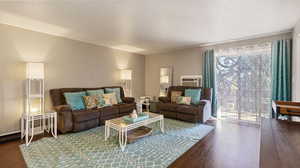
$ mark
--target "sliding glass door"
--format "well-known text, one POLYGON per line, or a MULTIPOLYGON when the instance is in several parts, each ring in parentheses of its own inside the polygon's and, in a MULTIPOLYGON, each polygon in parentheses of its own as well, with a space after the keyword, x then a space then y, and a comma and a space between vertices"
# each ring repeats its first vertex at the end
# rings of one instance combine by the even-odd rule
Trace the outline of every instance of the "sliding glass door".
POLYGON ((235 48, 220 49, 216 51, 216 81, 218 109, 217 112, 218 117, 222 119, 226 119, 241 120, 251 122, 258 122, 261 116, 266 116, 270 115, 271 109, 271 42, 258 45, 253 45, 235 48))

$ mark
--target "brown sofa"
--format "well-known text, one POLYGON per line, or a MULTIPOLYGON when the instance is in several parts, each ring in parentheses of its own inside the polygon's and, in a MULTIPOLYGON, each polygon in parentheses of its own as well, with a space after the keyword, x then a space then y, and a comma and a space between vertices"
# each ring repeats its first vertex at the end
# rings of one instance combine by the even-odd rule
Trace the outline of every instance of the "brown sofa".
POLYGON ((203 123, 208 120, 211 116, 211 111, 212 89, 208 88, 195 87, 183 86, 172 86, 168 88, 168 93, 167 97, 159 97, 159 103, 157 104, 158 110, 158 112, 162 114, 167 118, 171 118, 185 121, 199 123, 203 123), (201 93, 200 104, 198 105, 184 105, 173 103, 171 103, 171 92, 174 91, 182 91, 184 95, 185 88, 186 89, 195 89, 197 88, 201 88, 201 93))
POLYGON ((134 98, 130 97, 124 97, 124 92, 122 87, 116 86, 111 87, 89 88, 72 88, 50 89, 50 95, 52 102, 54 110, 58 113, 58 129, 61 133, 72 132, 76 132, 89 129, 104 124, 106 120, 114 118, 121 116, 127 115, 133 111, 136 107, 134 98), (121 97, 124 103, 97 109, 87 110, 72 110, 67 104, 64 95, 65 92, 78 92, 82 91, 91 90, 103 89, 106 88, 120 88, 121 93, 121 97))

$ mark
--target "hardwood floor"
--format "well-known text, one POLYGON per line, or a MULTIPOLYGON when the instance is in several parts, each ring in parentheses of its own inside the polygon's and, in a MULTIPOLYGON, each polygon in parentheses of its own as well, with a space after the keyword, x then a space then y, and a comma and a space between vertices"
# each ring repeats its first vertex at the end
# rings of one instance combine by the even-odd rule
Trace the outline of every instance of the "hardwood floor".
POLYGON ((260 158, 260 167, 263 168, 270 168, 268 167, 275 168, 300 168, 300 122, 282 121, 274 120, 269 120, 265 119, 262 123, 261 137, 260 158))
POLYGON ((189 150, 174 162, 168 167, 185 168, 183 167, 196 168, 259 168, 259 158, 260 130, 258 127, 250 125, 240 125, 236 123, 232 123, 224 121, 218 121, 213 125, 216 125, 216 129, 203 139, 196 144, 189 150))
POLYGON ((20 146, 20 141, 11 141, 13 142, 9 142, 2 144, 0 144, 0 167, 7 168, 22 168, 26 167, 26 165, 18 146, 19 144, 20 146))
MULTIPOLYGON (((259 146, 260 142, 259 138, 260 134, 260 129, 254 126, 248 125, 239 125, 235 123, 231 123, 224 121, 210 121, 208 124, 216 126, 215 130, 213 131, 203 139, 197 143, 189 150, 185 153, 173 163, 168 167, 185 168, 187 167, 192 168, 259 168, 259 146)), ((0 167, 11 168, 22 168, 26 166, 18 146, 20 144, 20 140, 16 141, 0 144, 0 167)))

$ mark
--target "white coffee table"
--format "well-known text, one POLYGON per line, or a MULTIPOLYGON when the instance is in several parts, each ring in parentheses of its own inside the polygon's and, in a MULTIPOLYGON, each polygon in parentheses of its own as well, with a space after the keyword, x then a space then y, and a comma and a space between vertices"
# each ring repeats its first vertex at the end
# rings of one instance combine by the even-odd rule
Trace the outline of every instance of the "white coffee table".
POLYGON ((110 130, 111 128, 117 131, 118 131, 119 143, 121 149, 123 152, 125 148, 127 143, 127 135, 128 131, 135 129, 142 126, 146 126, 150 124, 155 122, 159 122, 160 124, 160 129, 163 134, 164 132, 164 119, 163 115, 154 113, 146 112, 149 116, 149 118, 142 121, 137 122, 133 123, 128 123, 123 120, 123 117, 121 117, 105 121, 105 141, 109 138, 110 134, 110 130))

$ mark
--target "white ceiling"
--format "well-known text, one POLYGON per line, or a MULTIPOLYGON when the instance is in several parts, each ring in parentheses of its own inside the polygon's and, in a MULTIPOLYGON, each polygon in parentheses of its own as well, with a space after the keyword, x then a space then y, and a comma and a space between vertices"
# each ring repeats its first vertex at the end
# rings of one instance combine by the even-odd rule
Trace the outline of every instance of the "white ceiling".
POLYGON ((265 34, 282 31, 293 28, 300 17, 300 0, 0 0, 0 23, 8 24, 32 30, 66 37, 91 43, 129 51, 134 50, 142 54, 151 54, 168 50, 197 45, 265 34))

